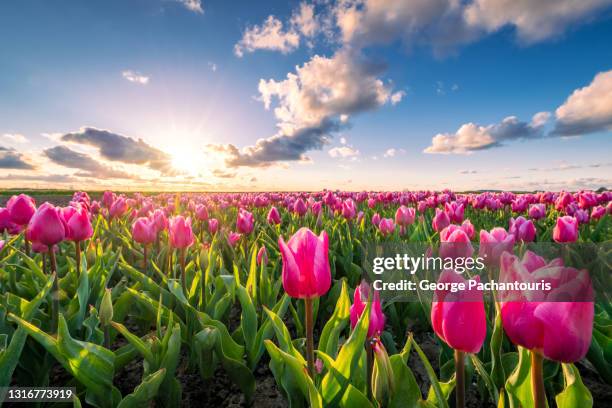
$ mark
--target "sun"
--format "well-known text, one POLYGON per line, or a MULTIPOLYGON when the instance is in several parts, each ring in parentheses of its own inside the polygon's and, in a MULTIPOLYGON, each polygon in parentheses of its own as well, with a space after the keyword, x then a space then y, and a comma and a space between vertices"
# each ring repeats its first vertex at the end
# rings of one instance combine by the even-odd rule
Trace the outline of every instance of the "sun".
POLYGON ((190 146, 174 146, 168 149, 171 156, 172 164, 174 168, 191 176, 196 176, 205 169, 205 158, 201 151, 190 146))

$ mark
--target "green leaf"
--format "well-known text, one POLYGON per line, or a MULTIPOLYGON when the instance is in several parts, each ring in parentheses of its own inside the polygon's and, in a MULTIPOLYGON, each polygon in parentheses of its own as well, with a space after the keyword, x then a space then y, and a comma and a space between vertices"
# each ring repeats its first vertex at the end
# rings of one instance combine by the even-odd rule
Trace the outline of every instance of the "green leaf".
POLYGON ((319 341, 318 348, 334 358, 337 353, 339 338, 342 331, 347 324, 349 317, 350 306, 351 302, 348 293, 346 281, 343 280, 340 294, 333 313, 325 325, 321 334, 319 341))
POLYGON ((256 363, 251 360, 257 352, 254 350, 258 327, 256 310, 251 297, 245 288, 237 283, 236 292, 241 306, 242 311, 241 316, 241 328, 249 359, 249 364, 253 369, 256 363))
POLYGON ((578 369, 572 364, 562 364, 565 386, 564 390, 555 397, 558 408, 573 408, 575 407, 588 408, 593 406, 593 399, 589 390, 583 383, 578 369))
POLYGON ((518 351, 519 360, 514 370, 509 376, 506 382, 505 388, 508 396, 511 408, 526 407, 530 407, 534 404, 531 387, 531 364, 529 352, 527 349, 519 346, 518 351))
POLYGON ((494 402, 496 406, 499 400, 499 395, 498 390, 479 358, 474 354, 470 354, 471 360, 477 372, 483 380, 488 391, 494 402))
POLYGON ((417 407, 418 401, 422 398, 420 389, 412 371, 407 365, 401 354, 397 354, 390 357, 391 367, 393 371, 395 386, 395 390, 391 397, 389 404, 389 408, 408 408, 417 407))
POLYGON ((165 377, 166 370, 163 368, 145 377, 132 393, 126 396, 119 404, 116 408, 138 408, 148 406, 151 400, 153 400, 157 395, 160 386, 165 377))
POLYGON ((300 352, 294 346, 289 332, 284 323, 275 313, 264 307, 264 310, 270 320, 274 329, 277 339, 280 345, 281 350, 289 354, 295 358, 306 367, 306 361, 300 352))
POLYGON ((505 374, 501 358, 502 354, 503 332, 503 327, 499 305, 496 301, 495 305, 496 313, 496 318, 494 324, 490 342, 491 360, 492 363, 491 368, 491 379, 498 390, 503 387, 506 380, 506 374, 505 374))
POLYGON ((122 324, 115 322, 110 322, 114 329, 121 333, 126 340, 135 347, 147 362, 151 365, 155 365, 155 359, 151 351, 151 345, 146 343, 137 336, 133 334, 122 324))
MULTIPOLYGON (((447 397, 449 396, 442 390, 441 384, 436 375, 431 364, 422 350, 414 338, 412 338, 413 345, 425 368, 433 390, 433 394, 437 402, 437 405, 441 407, 448 408, 447 397)), ((450 381, 449 383, 446 385, 450 385, 450 381)), ((454 388, 454 382, 453 385, 454 388)), ((429 395, 428 398, 429 401, 429 395)))

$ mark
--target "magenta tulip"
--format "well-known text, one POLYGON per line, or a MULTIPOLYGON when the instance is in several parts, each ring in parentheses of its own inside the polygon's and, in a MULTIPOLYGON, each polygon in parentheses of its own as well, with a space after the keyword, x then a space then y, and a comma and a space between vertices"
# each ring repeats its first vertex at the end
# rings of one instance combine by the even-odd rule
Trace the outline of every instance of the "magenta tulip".
POLYGON ((93 230, 89 215, 89 214, 85 208, 81 206, 75 207, 70 206, 63 209, 62 214, 66 228, 66 239, 77 242, 91 238, 93 234, 93 230))
POLYGON ((450 220, 447 214, 443 211, 438 208, 436 208, 435 216, 433 217, 432 222, 432 227, 435 231, 439 232, 441 231, 449 225, 450 225, 450 220))
POLYGON ((36 210, 36 207, 34 199, 25 194, 21 194, 17 196, 13 196, 7 201, 6 208, 8 209, 11 219, 14 224, 21 225, 27 225, 34 214, 36 210))
POLYGON ((464 216, 464 205, 456 202, 452 202, 450 203, 445 203, 445 211, 449 218, 452 223, 462 223, 464 216))
POLYGON ((258 252, 256 262, 257 260, 257 265, 261 266, 263 262, 263 266, 268 264, 268 256, 267 251, 265 246, 262 246, 258 252))
POLYGON ((293 207, 293 211, 301 217, 305 215, 308 209, 304 201, 300 198, 298 198, 295 202, 293 207))
POLYGON ((451 224, 440 232, 440 256, 444 258, 450 258, 454 259, 461 258, 470 258, 473 254, 474 250, 469 237, 461 226, 451 224))
POLYGON ((414 223, 416 215, 414 208, 409 208, 403 205, 396 210, 395 217, 395 223, 400 226, 406 227, 414 223))
POLYGON ((157 233, 155 224, 149 219, 145 217, 141 217, 136 219, 132 225, 132 236, 134 240, 139 243, 144 245, 153 243, 156 239, 157 233))
MULTIPOLYGON (((360 285, 355 288, 353 303, 350 308, 350 317, 351 327, 353 330, 366 307, 370 294, 370 287, 366 281, 362 281, 360 285)), ((379 293, 374 291, 370 313, 369 325, 367 335, 368 338, 378 337, 384 329, 386 319, 382 309, 379 293)))
POLYGON ((191 225, 191 218, 187 216, 186 220, 183 216, 174 216, 169 221, 169 235, 170 245, 174 248, 184 249, 192 245, 194 241, 194 236, 191 225))
POLYGON ((250 234, 253 230, 254 226, 254 221, 253 214, 250 212, 241 208, 238 214, 236 224, 236 229, 241 233, 246 235, 250 234))
MULTIPOLYGON (((432 325, 435 333, 452 348, 459 351, 469 353, 478 353, 483 344, 486 336, 486 318, 482 291, 467 288, 468 282, 459 274, 451 270, 444 270, 438 279, 438 283, 462 283, 466 286, 466 290, 460 290, 454 293, 449 290, 436 290, 435 299, 432 304, 431 315, 432 325)), ((481 278, 477 276, 473 279, 479 282, 481 278)))
POLYGON ((234 232, 230 232, 228 235, 228 242, 231 247, 235 247, 242 237, 242 234, 234 232))
POLYGON ((208 228, 209 232, 211 235, 215 235, 217 232, 219 228, 219 221, 215 218, 210 218, 208 221, 208 228))
POLYGON ((577 219, 571 216, 562 216, 557 219, 556 224, 553 230, 553 238, 555 242, 562 243, 567 243, 576 242, 578 238, 578 223, 577 219))
POLYGON ((389 218, 384 218, 379 222, 378 227, 382 235, 385 236, 393 233, 395 229, 395 225, 393 219, 389 218))
POLYGON ((381 216, 377 213, 374 213, 371 219, 372 224, 377 227, 378 227, 381 220, 381 216))
POLYGON ((544 218, 546 215, 546 208, 545 204, 541 204, 537 203, 539 204, 532 204, 529 209, 528 213, 530 218, 537 220, 544 218))
POLYGON ((30 240, 38 242, 50 247, 64 240, 66 235, 66 229, 64 221, 61 215, 61 210, 46 201, 44 204, 39 207, 31 218, 28 227, 27 235, 30 240))
POLYGON ((0 233, 2 233, 7 230, 10 231, 14 229, 16 225, 12 222, 10 214, 10 211, 6 208, 0 208, 0 233))
POLYGON ((480 239, 479 256, 484 259, 484 261, 487 265, 494 266, 498 266, 500 258, 503 252, 512 252, 515 241, 514 235, 510 234, 502 227, 493 228, 490 232, 483 230, 480 231, 480 239))
POLYGON ((342 214, 345 219, 350 220, 356 217, 357 211, 355 204, 353 200, 349 198, 343 202, 342 203, 342 214))
POLYGON ((208 220, 209 216, 207 207, 201 204, 198 204, 195 209, 196 218, 200 221, 204 222, 208 220))
POLYGON ((303 227, 295 233, 287 243, 279 236, 279 245, 283 262, 282 273, 282 279, 284 290, 293 298, 313 298, 322 296, 329 290, 331 283, 331 275, 328 254, 328 236, 324 230, 318 237, 307 228, 303 227))
POLYGON ((115 201, 111 206, 109 212, 110 217, 113 218, 119 218, 124 215, 127 211, 128 209, 128 205, 124 197, 120 197, 115 200, 115 201))
POLYGON ((536 234, 536 228, 532 221, 528 220, 521 216, 520 216, 515 219, 510 217, 509 226, 509 233, 515 236, 515 241, 532 242, 534 241, 536 234))
POLYGON ((281 217, 279 212, 277 208, 273 206, 272 206, 269 211, 267 215, 267 222, 271 225, 277 225, 281 223, 281 217))

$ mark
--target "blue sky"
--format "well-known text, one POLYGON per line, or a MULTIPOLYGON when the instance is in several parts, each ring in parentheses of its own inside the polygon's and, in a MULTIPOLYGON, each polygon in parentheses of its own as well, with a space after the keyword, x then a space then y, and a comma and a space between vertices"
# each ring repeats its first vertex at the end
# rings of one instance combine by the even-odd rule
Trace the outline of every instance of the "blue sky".
POLYGON ((0 185, 4 187, 41 187, 226 190, 411 189, 580 189, 611 185, 612 84, 612 3, 605 0, 584 1, 428 1, 357 0, 301 2, 232 2, 207 0, 75 1, 20 1, 0 2, 0 185))

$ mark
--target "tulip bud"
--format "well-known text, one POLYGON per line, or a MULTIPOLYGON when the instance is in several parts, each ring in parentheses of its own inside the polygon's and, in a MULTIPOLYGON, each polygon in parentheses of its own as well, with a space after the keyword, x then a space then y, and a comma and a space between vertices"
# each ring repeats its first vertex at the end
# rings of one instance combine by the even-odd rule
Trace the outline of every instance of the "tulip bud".
POLYGON ((264 246, 262 246, 258 252, 257 257, 257 263, 258 265, 262 265, 262 261, 264 265, 267 265, 268 261, 268 257, 266 247, 264 246))
POLYGON ((99 318, 102 326, 108 326, 113 318, 113 313, 112 294, 111 290, 107 288, 102 298, 100 306, 99 318))
MULTIPOLYGON (((379 336, 384 329, 385 322, 386 318, 383 312, 379 295, 377 291, 374 291, 370 315, 367 337, 371 338, 379 336)), ((355 290, 353 303, 350 308, 350 314, 351 328, 353 329, 358 322, 361 315, 366 307, 368 298, 370 297, 370 286, 366 281, 362 281, 360 285, 355 290)))
POLYGON ((34 214, 36 210, 36 207, 34 199, 24 194, 21 194, 17 196, 13 196, 7 201, 6 207, 9 211, 11 220, 14 224, 21 225, 27 225, 34 214))
POLYGON ((216 218, 212 218, 208 220, 208 228, 209 232, 211 235, 215 235, 217 232, 219 228, 219 223, 217 219, 216 218))
POLYGON ((192 229, 191 224, 191 218, 187 216, 186 220, 183 216, 174 216, 169 221, 169 235, 170 245, 174 248, 186 248, 192 245, 195 239, 192 229))
POLYGON ((50 247, 64 240, 66 232, 66 229, 59 209, 46 201, 44 204, 39 207, 30 220, 27 233, 28 237, 31 241, 36 241, 50 247))
POLYGON ((450 225, 450 220, 447 214, 443 211, 436 207, 436 211, 435 215, 432 220, 432 227, 435 231, 439 232, 441 231, 449 225, 450 225))
POLYGON ((394 221, 390 218, 385 218, 381 220, 380 219, 378 226, 379 229, 382 235, 385 236, 393 233, 395 229, 394 221))
POLYGON ((483 258, 486 264, 495 266, 499 265, 500 256, 505 252, 512 252, 515 241, 514 235, 508 233, 504 228, 498 227, 499 228, 494 228, 489 232, 485 230, 480 230, 480 241, 479 256, 483 258))
POLYGON ((300 216, 301 217, 305 215, 308 209, 306 205, 302 199, 298 198, 295 202, 293 208, 294 212, 300 216))
POLYGON ((267 222, 271 225, 277 225, 281 223, 281 219, 280 214, 277 208, 273 206, 272 206, 269 211, 267 215, 267 222))
POLYGON ((156 238, 156 228, 154 223, 146 217, 141 217, 136 219, 132 225, 132 236, 134 240, 139 243, 144 245, 149 244, 155 242, 156 238))
POLYGON ((388 401, 394 390, 395 386, 394 379, 394 375, 389 356, 385 348, 380 339, 376 338, 372 340, 372 348, 374 359, 371 382, 372 393, 377 402, 382 406, 387 406, 388 401))
POLYGON ((86 209, 79 205, 78 208, 72 207, 66 207, 62 213, 66 227, 66 239, 73 241, 83 241, 90 238, 93 234, 93 230, 89 215, 86 209))
POLYGON ((535 238, 536 234, 536 230, 535 226, 531 220, 528 220, 521 216, 520 216, 515 219, 511 218, 509 222, 509 233, 514 235, 516 241, 533 242, 535 238))
POLYGON ((253 230, 254 226, 254 219, 252 213, 244 209, 240 209, 238 215, 236 223, 236 229, 241 233, 246 235, 250 234, 253 230))
POLYGON ((414 208, 409 208, 402 205, 397 210, 395 216, 395 224, 402 226, 406 226, 411 225, 415 220, 416 214, 414 208))

